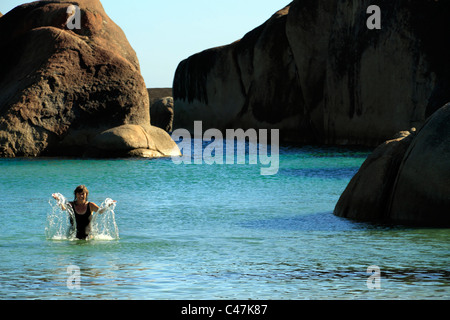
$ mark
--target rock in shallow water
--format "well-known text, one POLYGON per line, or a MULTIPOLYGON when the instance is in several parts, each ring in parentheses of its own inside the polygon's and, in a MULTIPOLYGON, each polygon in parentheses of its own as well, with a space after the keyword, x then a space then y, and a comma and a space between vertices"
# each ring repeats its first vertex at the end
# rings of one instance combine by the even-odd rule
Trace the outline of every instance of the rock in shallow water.
POLYGON ((85 156, 132 157, 159 157, 180 156, 181 154, 177 145, 165 131, 159 128, 150 126, 130 125, 124 125, 109 129, 97 135, 92 141, 91 146, 85 156))
POLYGON ((98 0, 80 0, 76 2, 80 9, 80 29, 69 29, 66 23, 69 17, 68 8, 72 3, 68 1, 37 1, 19 6, 4 15, 0 20, 0 121, 0 156, 7 157, 48 155, 53 156, 82 156, 90 146, 91 140, 100 133, 108 129, 126 124, 148 126, 150 121, 148 93, 141 74, 138 60, 123 31, 109 18, 98 0))
POLYGON ((428 226, 450 227, 450 104, 447 104, 431 116, 417 134, 411 134, 407 133, 396 139, 385 142, 374 151, 363 164, 358 172, 351 181, 337 203, 334 213, 339 216, 360 220, 428 226))
POLYGON ((450 227, 450 103, 433 114, 427 121, 411 144, 403 159, 393 188, 390 205, 390 215, 392 220, 406 222, 410 221, 421 224, 428 224, 450 227))

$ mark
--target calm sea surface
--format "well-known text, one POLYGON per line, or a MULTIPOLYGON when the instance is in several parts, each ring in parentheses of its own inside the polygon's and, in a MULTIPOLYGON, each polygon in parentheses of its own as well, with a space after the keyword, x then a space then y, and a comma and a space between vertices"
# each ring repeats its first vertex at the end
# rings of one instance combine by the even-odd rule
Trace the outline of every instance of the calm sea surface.
POLYGON ((382 226, 355 222, 336 217, 332 213, 339 196, 367 156, 369 152, 343 148, 281 147, 279 174, 262 177, 259 165, 218 165, 174 164, 171 159, 136 160, 0 159, 0 218, 2 222, 0 236, 0 299, 284 299, 446 299, 450 298, 449 229, 410 228, 399 226, 382 226), (107 197, 116 200, 115 219, 119 232, 119 239, 97 239, 86 241, 49 238, 45 230, 54 202, 50 195, 57 191, 72 200, 74 187, 83 183, 90 189, 89 200, 100 205, 107 197), (378 266, 380 270, 380 289, 368 289, 368 266, 378 266), (79 268, 79 286, 68 286, 71 273, 70 265, 79 268))

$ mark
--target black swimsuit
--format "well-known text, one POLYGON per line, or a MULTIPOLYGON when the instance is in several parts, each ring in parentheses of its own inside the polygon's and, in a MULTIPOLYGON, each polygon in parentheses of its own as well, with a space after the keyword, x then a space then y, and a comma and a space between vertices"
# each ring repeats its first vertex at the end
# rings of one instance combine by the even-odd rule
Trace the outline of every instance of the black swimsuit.
POLYGON ((88 201, 87 206, 86 213, 82 214, 78 214, 75 209, 75 203, 71 202, 72 207, 75 215, 76 225, 77 230, 76 234, 76 238, 81 239, 85 239, 88 237, 89 231, 89 227, 91 215, 91 211, 90 206, 88 201))

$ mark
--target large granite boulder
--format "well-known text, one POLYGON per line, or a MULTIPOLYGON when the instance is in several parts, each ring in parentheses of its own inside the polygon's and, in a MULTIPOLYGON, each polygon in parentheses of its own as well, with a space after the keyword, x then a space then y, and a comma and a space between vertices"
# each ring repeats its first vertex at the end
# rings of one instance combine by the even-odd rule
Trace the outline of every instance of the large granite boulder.
POLYGON ((353 177, 341 196, 335 208, 334 214, 343 217, 365 221, 389 221, 388 208, 393 186, 396 179, 401 162, 415 134, 415 129, 412 130, 400 132, 391 139, 378 146, 369 156, 362 165, 357 174, 353 177))
POLYGON ((238 68, 234 62, 233 45, 232 46, 210 49, 206 51, 195 55, 181 62, 178 67, 175 74, 173 86, 174 102, 174 112, 173 129, 186 128, 192 132, 194 128, 194 120, 201 120, 206 127, 223 129, 233 123, 245 102, 245 92, 243 92, 238 68))
POLYGON ((297 80, 297 71, 285 32, 287 15, 289 11, 289 5, 273 15, 266 23, 245 35, 242 39, 227 46, 210 49, 195 55, 181 62, 176 71, 173 88, 175 104, 174 128, 186 128, 193 131, 193 121, 202 120, 204 128, 216 128, 223 130, 230 128, 276 128, 283 129, 282 134, 287 139, 291 137, 298 138, 300 129, 303 111, 298 105, 302 98, 301 89, 297 80))
POLYGON ((396 139, 388 141, 380 146, 371 154, 351 181, 337 203, 334 213, 339 216, 360 220, 430 226, 450 227, 450 104, 447 104, 433 114, 416 134, 405 133, 396 139))
POLYGON ((390 215, 392 220, 437 225, 450 227, 450 104, 447 104, 432 115, 425 124, 411 144, 403 159, 393 188, 390 206, 390 215))
POLYGON ((353 1, 337 1, 336 16, 329 40, 325 79, 326 87, 323 105, 325 142, 342 144, 351 143, 373 145, 385 140, 395 132, 421 126, 427 117, 450 100, 450 68, 446 56, 442 51, 442 36, 447 44, 450 39, 450 31, 445 22, 450 16, 450 2, 421 0, 412 2, 406 0, 390 1, 353 0, 353 1), (375 4, 381 9, 381 30, 367 29, 366 24, 369 15, 366 8, 375 4))
POLYGON ((128 124, 148 126, 150 122, 148 93, 140 71, 138 59, 122 30, 109 18, 98 0, 79 0, 75 3, 79 7, 80 29, 70 28, 67 23, 74 14, 73 10, 68 10, 73 1, 58 0, 60 1, 37 1, 19 6, 4 15, 0 20, 0 123, 0 157, 56 155, 80 156, 89 148, 93 138, 102 132, 111 128, 128 124))
POLYGON ((303 121, 309 125, 303 130, 310 134, 305 136, 309 142, 317 142, 322 143, 326 141, 325 130, 324 113, 325 91, 326 87, 325 80, 327 69, 328 48, 330 36, 333 31, 333 27, 336 16, 337 1, 314 1, 307 0, 303 1, 292 1, 286 23, 286 36, 291 50, 295 65, 297 69, 298 85, 303 96, 302 100, 297 101, 297 107, 303 107, 305 116, 303 121))
POLYGON ((450 29, 446 27, 450 11, 450 2, 422 0, 416 1, 365 0, 294 0, 289 6, 279 11, 265 23, 248 33, 240 40, 226 46, 209 49, 189 57, 180 63, 176 72, 173 85, 175 106, 174 129, 181 127, 192 129, 193 120, 203 120, 203 128, 280 128, 281 138, 312 143, 378 145, 400 131, 421 126, 427 117, 450 99, 450 66, 443 48, 450 38, 450 29), (370 29, 365 25, 369 16, 366 9, 371 5, 378 5, 381 10, 381 29, 370 29))

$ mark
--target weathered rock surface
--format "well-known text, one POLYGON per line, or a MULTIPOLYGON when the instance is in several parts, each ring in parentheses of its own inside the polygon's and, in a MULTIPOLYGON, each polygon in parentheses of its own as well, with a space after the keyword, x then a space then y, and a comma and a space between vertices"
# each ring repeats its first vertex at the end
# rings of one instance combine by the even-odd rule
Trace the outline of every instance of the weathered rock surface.
POLYGON ((147 89, 148 93, 150 102, 150 106, 151 105, 156 101, 162 98, 167 97, 171 97, 173 96, 173 92, 172 88, 149 88, 147 89))
POLYGON ((170 133, 172 131, 174 112, 174 104, 173 99, 172 88, 148 88, 149 99, 150 103, 150 111, 151 125, 158 127, 170 133))
POLYGON ((128 124, 148 126, 150 122, 148 93, 140 71, 139 63, 135 53, 128 42, 122 30, 109 18, 98 0, 80 0, 76 2, 81 12, 81 29, 70 30, 66 23, 71 14, 67 10, 72 1, 37 1, 19 6, 4 15, 0 21, 0 156, 5 157, 51 155, 81 156, 90 146, 92 139, 100 133, 111 128, 128 124))
POLYGON ((381 0, 376 3, 382 10, 381 30, 370 30, 365 26, 369 15, 365 12, 373 2, 366 0, 294 0, 289 6, 279 11, 265 23, 230 45, 210 49, 194 55, 181 62, 177 69, 173 85, 175 106, 174 129, 181 127, 192 129, 193 121, 202 119, 204 128, 280 128, 282 138, 312 143, 377 145, 393 136, 396 132, 419 126, 436 110, 450 99, 450 66, 447 62, 443 42, 449 44, 450 32, 446 25, 450 12, 450 2, 421 0, 414 2, 381 0))
POLYGON ((155 101, 151 103, 150 110, 151 124, 164 130, 167 132, 171 132, 172 130, 174 114, 174 106, 173 97, 165 97, 155 101))
POLYGON ((180 156, 180 150, 167 133, 161 129, 150 125, 145 126, 128 124, 109 129, 101 133, 94 137, 87 155, 89 156, 116 157, 157 157, 180 156))
POLYGON ((380 146, 371 154, 351 181, 337 203, 334 213, 339 216, 361 220, 398 223, 428 226, 450 227, 450 115, 450 104, 447 104, 432 115, 417 134, 404 133, 400 138, 388 141, 380 146))
POLYGON ((432 115, 413 141, 410 147, 406 153, 399 170, 398 176, 393 189, 390 205, 390 215, 394 221, 416 222, 421 224, 428 223, 450 227, 450 104, 447 104, 432 115))
POLYGON ((353 219, 369 221, 388 221, 389 217, 387 213, 393 186, 402 160, 406 151, 416 133, 412 130, 401 132, 392 139, 387 141, 376 148, 363 164, 356 175, 352 179, 341 196, 336 206, 334 213, 339 216, 353 219))
POLYGON ((176 72, 173 86, 175 105, 174 128, 183 127, 192 130, 194 120, 202 120, 204 128, 217 128, 223 130, 227 128, 284 128, 283 134, 289 136, 297 136, 303 111, 298 105, 298 101, 303 99, 301 90, 296 79, 297 72, 285 32, 287 14, 290 7, 286 7, 273 15, 271 19, 261 26, 245 35, 243 39, 227 46, 210 49, 195 55, 181 62, 176 72))

